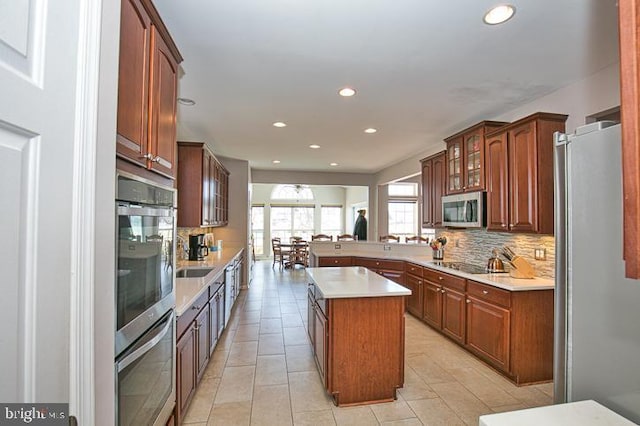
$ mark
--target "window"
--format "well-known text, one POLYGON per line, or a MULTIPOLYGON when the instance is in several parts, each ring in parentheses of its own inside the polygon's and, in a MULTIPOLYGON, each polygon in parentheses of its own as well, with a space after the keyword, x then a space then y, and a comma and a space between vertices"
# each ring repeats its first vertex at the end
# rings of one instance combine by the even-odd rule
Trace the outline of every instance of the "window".
POLYGON ((388 228, 389 234, 400 236, 409 236, 417 234, 417 202, 390 201, 388 204, 388 228))
POLYGON ((321 206, 321 218, 320 233, 336 237, 342 233, 342 206, 321 206))
POLYGON ((312 190, 308 186, 302 185, 277 185, 273 190, 271 195, 271 199, 284 200, 313 200, 314 198, 312 190))
POLYGON ((271 237, 279 237, 284 242, 288 242, 292 236, 299 236, 306 240, 310 240, 314 232, 314 206, 271 206, 271 237))
POLYGON ((388 185, 388 233, 393 235, 402 236, 410 236, 418 234, 418 210, 417 206, 418 196, 418 187, 417 183, 396 183, 388 185))
POLYGON ((256 256, 260 256, 265 254, 264 249, 264 206, 252 206, 251 211, 251 229, 253 244, 254 252, 256 256))

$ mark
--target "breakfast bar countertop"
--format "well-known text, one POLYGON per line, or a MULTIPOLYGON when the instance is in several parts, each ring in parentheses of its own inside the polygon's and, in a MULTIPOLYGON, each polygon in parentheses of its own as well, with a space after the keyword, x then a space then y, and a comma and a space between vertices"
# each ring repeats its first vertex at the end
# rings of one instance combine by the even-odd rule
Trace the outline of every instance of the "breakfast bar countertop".
POLYGON ((325 299, 346 298, 400 296, 410 295, 411 291, 404 287, 378 274, 363 267, 333 267, 311 268, 306 269, 307 274, 313 281, 322 294, 325 299))

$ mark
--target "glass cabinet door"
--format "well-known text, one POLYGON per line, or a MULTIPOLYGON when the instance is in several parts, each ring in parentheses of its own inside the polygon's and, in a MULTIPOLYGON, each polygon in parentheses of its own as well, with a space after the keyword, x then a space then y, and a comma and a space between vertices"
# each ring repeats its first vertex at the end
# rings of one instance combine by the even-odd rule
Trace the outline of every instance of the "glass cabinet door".
POLYGON ((464 148, 465 154, 466 171, 464 187, 467 190, 480 187, 482 186, 481 173, 482 173, 481 154, 481 148, 482 138, 477 134, 473 134, 465 137, 465 144, 464 148))
POLYGON ((447 149, 448 173, 448 191, 449 193, 461 191, 462 185, 462 145, 461 140, 448 142, 447 149))

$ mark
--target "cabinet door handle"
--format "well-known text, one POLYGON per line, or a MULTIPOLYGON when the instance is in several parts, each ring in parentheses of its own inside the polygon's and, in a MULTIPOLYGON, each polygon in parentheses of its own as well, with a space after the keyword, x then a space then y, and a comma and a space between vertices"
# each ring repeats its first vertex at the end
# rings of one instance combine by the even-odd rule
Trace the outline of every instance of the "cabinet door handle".
POLYGON ((148 159, 152 161, 153 161, 154 158, 153 154, 149 153, 146 154, 138 157, 140 158, 148 159))
POLYGON ((470 299, 466 299, 466 302, 467 304, 472 302, 471 301, 470 299))
POLYGON ((482 293, 486 295, 489 293, 487 290, 482 290, 482 293))
POLYGON ((439 280, 443 280, 444 278, 441 276, 438 277, 439 280))
POLYGON ((447 292, 443 289, 439 290, 442 292, 440 293, 444 293, 443 294, 447 292))

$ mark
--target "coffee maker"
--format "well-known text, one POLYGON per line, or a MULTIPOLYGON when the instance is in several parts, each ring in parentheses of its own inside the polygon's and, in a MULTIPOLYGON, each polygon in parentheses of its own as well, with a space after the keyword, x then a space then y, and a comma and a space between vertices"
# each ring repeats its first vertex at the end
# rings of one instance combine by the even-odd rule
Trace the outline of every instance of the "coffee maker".
POLYGON ((189 260, 203 260, 208 254, 208 247, 204 243, 204 234, 197 234, 193 235, 189 235, 189 260))

